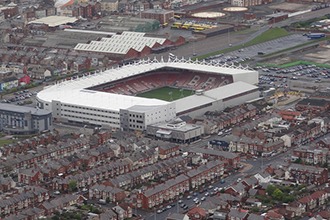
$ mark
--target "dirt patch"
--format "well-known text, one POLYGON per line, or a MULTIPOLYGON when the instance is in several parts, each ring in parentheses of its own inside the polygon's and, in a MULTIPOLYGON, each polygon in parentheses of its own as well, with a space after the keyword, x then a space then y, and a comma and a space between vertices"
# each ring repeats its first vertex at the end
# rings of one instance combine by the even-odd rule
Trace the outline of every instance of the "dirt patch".
POLYGON ((304 55, 303 59, 307 61, 310 61, 319 63, 323 63, 330 64, 330 47, 329 45, 327 46, 322 47, 322 50, 319 50, 315 52, 304 55))
POLYGON ((282 4, 273 5, 269 6, 269 8, 278 10, 287 11, 292 11, 290 12, 295 11, 306 10, 310 8, 309 6, 304 4, 290 3, 280 3, 282 4))

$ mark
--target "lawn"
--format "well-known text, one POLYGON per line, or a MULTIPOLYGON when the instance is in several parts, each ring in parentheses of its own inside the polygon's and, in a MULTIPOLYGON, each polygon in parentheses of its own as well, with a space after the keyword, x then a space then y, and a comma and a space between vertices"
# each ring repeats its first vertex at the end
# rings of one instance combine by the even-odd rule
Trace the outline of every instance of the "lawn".
POLYGON ((137 95, 138 97, 153 98, 154 98, 166 101, 171 101, 175 100, 192 95, 195 93, 191 90, 174 88, 170 87, 163 87, 154 90, 138 94, 137 95))
POLYGON ((289 35, 289 34, 285 29, 281 28, 271 28, 255 38, 248 42, 243 44, 231 47, 218 51, 214 52, 199 56, 193 59, 200 59, 198 60, 204 59, 210 56, 213 56, 218 54, 227 53, 236 50, 246 47, 262 43, 268 41, 272 40, 289 35))
POLYGON ((3 139, 5 140, 0 140, 0 147, 4 146, 5 145, 13 143, 13 140, 9 139, 3 139))

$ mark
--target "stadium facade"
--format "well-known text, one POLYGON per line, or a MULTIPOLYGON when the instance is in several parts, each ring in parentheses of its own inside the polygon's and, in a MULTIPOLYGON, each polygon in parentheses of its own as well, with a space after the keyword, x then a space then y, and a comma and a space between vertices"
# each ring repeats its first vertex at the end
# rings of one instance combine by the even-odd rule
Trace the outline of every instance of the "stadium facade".
POLYGON ((258 87, 254 85, 258 84, 258 72, 247 68, 225 65, 218 63, 208 63, 204 61, 196 61, 174 58, 167 60, 141 60, 135 63, 77 78, 60 82, 46 88, 37 94, 38 108, 52 111, 54 120, 65 122, 70 122, 100 126, 111 128, 117 128, 137 130, 145 130, 148 125, 170 121, 181 115, 197 116, 211 110, 222 110, 227 107, 235 106, 259 97, 258 87), (165 101, 153 98, 136 97, 137 93, 168 85, 179 88, 189 88, 197 92, 193 95, 173 101, 165 101), (163 80, 164 75, 169 79, 163 80), (167 85, 163 83, 168 80, 167 85))

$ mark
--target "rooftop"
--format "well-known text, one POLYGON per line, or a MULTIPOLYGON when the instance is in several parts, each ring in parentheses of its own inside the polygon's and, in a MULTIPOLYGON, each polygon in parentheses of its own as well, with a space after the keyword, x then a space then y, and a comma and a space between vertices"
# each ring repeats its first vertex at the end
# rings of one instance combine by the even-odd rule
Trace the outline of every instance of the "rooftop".
POLYGON ((49 26, 50 27, 54 27, 65 24, 69 23, 73 23, 79 20, 73 17, 59 16, 47 16, 49 17, 45 17, 31 21, 30 20, 29 24, 44 24, 49 26))

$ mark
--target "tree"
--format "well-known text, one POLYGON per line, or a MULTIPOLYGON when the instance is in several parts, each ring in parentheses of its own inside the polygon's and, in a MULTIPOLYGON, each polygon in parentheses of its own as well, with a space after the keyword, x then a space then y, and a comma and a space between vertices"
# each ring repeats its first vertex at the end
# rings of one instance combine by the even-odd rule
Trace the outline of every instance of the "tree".
POLYGON ((70 191, 72 192, 76 190, 77 188, 77 181, 75 180, 70 180, 68 184, 69 190, 70 191))
POLYGON ((270 195, 276 200, 281 201, 283 199, 283 195, 284 195, 282 191, 280 189, 276 188, 275 191, 270 195))
POLYGON ((274 185, 268 185, 266 191, 269 196, 272 196, 273 192, 277 189, 274 185))

